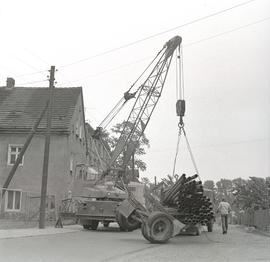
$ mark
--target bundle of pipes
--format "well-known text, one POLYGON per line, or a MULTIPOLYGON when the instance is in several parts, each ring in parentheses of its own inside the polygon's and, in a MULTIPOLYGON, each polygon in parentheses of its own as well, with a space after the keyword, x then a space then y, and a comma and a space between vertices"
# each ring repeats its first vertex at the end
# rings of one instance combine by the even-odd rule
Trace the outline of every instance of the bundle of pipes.
POLYGON ((203 187, 201 181, 196 181, 198 174, 187 178, 184 173, 172 186, 164 190, 163 195, 162 204, 168 207, 172 207, 177 208, 178 212, 177 218, 183 223, 188 224, 194 225, 199 223, 203 224, 207 224, 214 216, 212 205, 210 199, 203 195, 203 187))

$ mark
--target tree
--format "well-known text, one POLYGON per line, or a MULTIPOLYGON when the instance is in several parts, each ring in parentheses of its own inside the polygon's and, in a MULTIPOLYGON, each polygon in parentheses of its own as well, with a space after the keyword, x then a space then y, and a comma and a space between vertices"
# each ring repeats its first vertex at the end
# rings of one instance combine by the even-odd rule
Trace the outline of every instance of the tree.
MULTIPOLYGON (((134 167, 142 171, 145 171, 147 167, 145 162, 142 161, 139 157, 145 154, 145 147, 150 147, 150 145, 149 141, 143 132, 143 134, 141 134, 139 130, 135 130, 133 137, 136 142, 135 144, 134 161, 134 167)), ((125 124, 126 126, 125 131, 127 136, 133 127, 133 124, 129 122, 125 121, 121 122, 123 123, 119 123, 114 126, 111 130, 112 134, 108 142, 113 150, 116 146, 123 129, 124 129, 125 124)), ((120 155, 117 161, 117 164, 120 165, 123 163, 125 155, 125 150, 120 155)), ((132 161, 129 161, 127 165, 131 170, 133 162, 132 161)))
POLYGON ((233 188, 233 184, 231 180, 227 179, 221 179, 216 183, 217 191, 216 197, 217 201, 221 201, 225 196, 226 200, 232 204, 234 201, 233 188))
POLYGON ((170 175, 168 174, 166 177, 161 179, 164 184, 165 187, 169 187, 174 185, 179 178, 178 174, 170 175))
POLYGON ((215 184, 213 180, 207 180, 203 183, 203 187, 207 189, 214 190, 215 188, 215 184))
POLYGON ((147 186, 150 186, 151 182, 150 182, 149 178, 145 177, 142 177, 141 180, 141 182, 147 186))
POLYGON ((228 179, 222 179, 216 183, 218 194, 223 195, 223 196, 227 197, 230 191, 232 191, 232 181, 228 179))
POLYGON ((234 190, 235 200, 236 204, 240 207, 246 208, 251 207, 256 207, 265 209, 270 208, 270 179, 269 177, 265 179, 263 178, 253 177, 249 177, 251 178, 243 183, 241 183, 235 184, 234 190))

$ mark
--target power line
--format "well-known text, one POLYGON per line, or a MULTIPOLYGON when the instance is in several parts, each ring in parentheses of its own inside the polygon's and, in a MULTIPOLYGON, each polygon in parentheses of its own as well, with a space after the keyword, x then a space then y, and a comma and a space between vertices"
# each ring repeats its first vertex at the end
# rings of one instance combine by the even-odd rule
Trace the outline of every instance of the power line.
MULTIPOLYGON (((270 138, 260 138, 256 139, 252 139, 248 140, 236 141, 220 143, 204 145, 193 145, 193 148, 199 148, 197 149, 204 148, 212 148, 219 147, 236 146, 245 144, 258 143, 265 143, 265 141, 269 141, 270 138)), ((148 150, 152 152, 150 153, 167 152, 173 151, 176 149, 172 147, 168 147, 166 148, 165 148, 157 150, 148 150)))
MULTIPOLYGON (((258 24, 266 21, 270 19, 270 17, 266 17, 266 18, 250 23, 244 25, 230 30, 226 31, 198 40, 182 45, 186 48, 187 48, 194 45, 199 44, 205 41, 211 40, 215 38, 217 38, 223 35, 224 35, 237 31, 241 30, 250 26, 258 24)), ((150 57, 146 57, 139 60, 137 60, 133 62, 121 65, 117 67, 111 68, 107 70, 102 71, 95 74, 85 76, 71 81, 71 83, 73 83, 84 79, 97 77, 97 76, 101 75, 115 71, 119 70, 123 68, 128 67, 132 65, 137 64, 150 59, 152 56, 150 57)))
POLYGON ((23 74, 19 75, 15 75, 14 77, 18 78, 26 76, 28 76, 36 74, 48 72, 48 70, 41 70, 43 71, 38 71, 30 73, 23 74))
POLYGON ((17 75, 13 75, 14 78, 25 78, 23 77, 28 76, 37 74, 41 74, 44 75, 42 74, 49 71, 47 70, 40 70, 30 64, 22 59, 18 57, 13 57, 17 60, 31 68, 35 70, 36 70, 36 71, 29 73, 21 74, 17 75))
POLYGON ((221 14, 232 10, 239 7, 246 5, 257 0, 250 0, 233 6, 213 13, 203 17, 198 18, 180 25, 161 32, 154 34, 149 36, 129 43, 103 52, 99 53, 95 55, 78 60, 77 61, 66 64, 59 67, 57 68, 63 68, 71 66, 80 63, 108 54, 119 50, 131 46, 158 36, 175 30, 196 23, 210 18, 221 14))
MULTIPOLYGON (((150 39, 169 32, 173 31, 182 27, 188 26, 195 23, 199 22, 226 12, 231 11, 231 10, 248 4, 258 0, 250 0, 233 6, 229 8, 228 8, 218 11, 206 16, 190 21, 175 27, 169 29, 149 36, 118 47, 105 51, 89 57, 82 59, 78 60, 74 62, 63 65, 57 68, 63 68, 67 67, 93 59, 97 57, 107 55, 105 54, 111 53, 116 51, 139 43, 150 39)), ((41 70, 37 71, 31 72, 25 74, 15 75, 14 77, 18 78, 46 72, 49 70, 45 70, 39 71, 41 70)))
MULTIPOLYGON (((47 72, 48 74, 48 70, 44 70, 40 71, 37 71, 29 73, 21 74, 12 76, 17 79, 17 78, 21 78, 27 76, 29 76, 37 74, 41 74, 47 72)), ((5 78, 0 78, 3 79, 5 78)))
POLYGON ((147 57, 146 57, 139 60, 137 60, 133 62, 121 65, 117 67, 111 68, 107 70, 102 71, 95 74, 89 75, 87 75, 85 76, 72 81, 70 82, 73 83, 84 79, 97 77, 97 76, 105 74, 111 72, 116 71, 129 66, 140 63, 143 61, 144 61, 148 60, 152 58, 152 56, 150 57, 151 56, 147 57))
POLYGON ((47 82, 48 80, 47 78, 46 80, 42 80, 29 82, 22 83, 16 84, 16 86, 20 86, 24 85, 33 84, 44 82, 47 82))
POLYGON ((226 31, 225 31, 221 33, 216 34, 206 38, 189 43, 183 46, 186 47, 193 46, 193 45, 206 41, 210 40, 214 38, 216 38, 223 35, 228 34, 233 32, 238 31, 247 27, 264 22, 270 19, 270 17, 266 17, 266 18, 259 20, 256 21, 239 27, 226 31))
MULTIPOLYGON (((38 69, 34 66, 33 66, 27 62, 22 59, 18 57, 15 57, 17 60, 31 68, 35 70, 37 70, 31 74, 41 74, 46 71, 47 73, 48 71, 49 70, 45 70, 43 71, 42 69, 42 71, 38 69)), ((17 78, 22 77, 27 75, 25 74, 26 75, 17 76, 17 78)))
MULTIPOLYGON (((35 53, 31 50, 27 49, 24 49, 27 51, 33 56, 41 61, 47 66, 49 65, 48 61, 45 60, 40 56, 35 53)), ((71 85, 71 82, 67 79, 65 77, 60 71, 59 73, 57 68, 56 71, 57 72, 63 77, 63 79, 71 85)))
MULTIPOLYGON (((188 43, 184 45, 185 48, 201 43, 205 41, 211 40, 230 33, 241 30, 248 27, 267 21, 270 19, 270 17, 266 17, 266 18, 258 20, 254 22, 246 24, 242 26, 226 31, 198 40, 188 43)), ((68 81, 67 82, 71 85, 76 82, 84 79, 97 77, 97 76, 116 71, 129 66, 140 63, 149 59, 153 56, 149 56, 133 62, 125 64, 106 70, 100 72, 92 75, 85 76, 76 80, 68 81)), ((17 85, 22 85, 38 83, 43 82, 48 80, 43 80, 41 81, 36 81, 23 83, 17 85)), ((31 75, 44 72, 48 72, 48 70, 43 70, 45 71, 39 71, 27 74, 21 75, 20 76, 24 76, 31 75)), ((64 77, 64 76, 60 71, 59 73, 64 77)), ((14 76, 17 77, 19 77, 18 76, 14 76)))
MULTIPOLYGON (((139 43, 150 39, 169 32, 173 31, 182 27, 188 26, 195 23, 199 22, 220 14, 227 12, 231 10, 248 4, 258 0, 251 0, 247 1, 219 11, 203 17, 190 21, 178 26, 169 29, 149 36, 121 46, 105 51, 89 57, 82 59, 76 61, 68 64, 63 65, 57 68, 63 68, 67 67, 93 59, 97 57, 107 55, 105 54, 111 53, 116 51, 139 43)), ((18 78, 46 72, 48 72, 48 70, 44 70, 40 71, 41 70, 37 71, 31 72, 25 74, 15 75, 14 77, 18 78)), ((78 81, 76 80, 74 81, 66 81, 70 83, 78 81)), ((208 39, 202 39, 204 40, 200 40, 200 42, 207 40, 208 39)), ((113 70, 108 70, 108 72, 114 70, 116 69, 111 69, 113 70)), ((106 73, 107 71, 105 72, 101 72, 101 74, 106 73)), ((134 63, 137 63, 141 61, 138 61, 134 63)), ((195 41, 192 45, 196 43, 195 41)), ((132 64, 127 64, 129 65, 133 64, 131 63, 132 64)), ((268 19, 270 18, 265 18, 268 19)))

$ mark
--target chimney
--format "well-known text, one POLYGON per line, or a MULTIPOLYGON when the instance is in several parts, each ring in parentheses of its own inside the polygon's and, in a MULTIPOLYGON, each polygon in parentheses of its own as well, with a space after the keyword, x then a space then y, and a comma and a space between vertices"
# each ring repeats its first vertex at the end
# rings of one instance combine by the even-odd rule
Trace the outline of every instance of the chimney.
POLYGON ((7 78, 6 83, 6 87, 7 89, 11 89, 15 87, 15 80, 12 78, 7 78))

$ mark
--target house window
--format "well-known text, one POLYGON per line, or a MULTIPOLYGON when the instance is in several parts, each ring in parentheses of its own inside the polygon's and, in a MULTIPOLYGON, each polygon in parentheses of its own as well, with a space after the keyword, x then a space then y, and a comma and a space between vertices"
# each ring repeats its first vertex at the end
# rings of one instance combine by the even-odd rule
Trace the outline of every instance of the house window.
MULTIPOLYGON (((16 161, 23 146, 21 145, 9 145, 8 150, 8 164, 10 165, 14 165, 16 161)), ((20 163, 20 165, 23 165, 23 161, 24 157, 23 157, 20 163)))
POLYGON ((21 207, 21 204, 22 192, 17 190, 7 190, 6 195, 6 210, 9 211, 20 211, 21 207))

